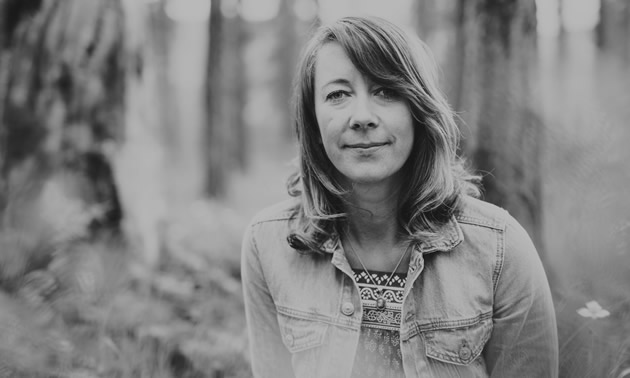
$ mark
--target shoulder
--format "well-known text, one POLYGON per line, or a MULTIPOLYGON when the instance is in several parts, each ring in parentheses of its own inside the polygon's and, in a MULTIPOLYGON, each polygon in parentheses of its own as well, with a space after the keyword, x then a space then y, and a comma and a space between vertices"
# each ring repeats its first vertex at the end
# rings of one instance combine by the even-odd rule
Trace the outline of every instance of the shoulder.
POLYGON ((262 249, 262 250, 283 248, 287 244, 286 239, 289 234, 292 222, 295 219, 296 211, 300 203, 298 198, 291 198, 265 208, 260 211, 253 217, 245 231, 244 240, 244 245, 251 245, 256 249, 262 249))
POLYGON ((269 223, 286 223, 294 218, 300 202, 298 198, 291 198, 262 209, 253 217, 250 223, 250 226, 254 226, 269 223))
POLYGON ((455 217, 459 225, 464 228, 471 227, 477 227, 493 229, 504 235, 506 242, 506 246, 512 246, 523 243, 529 247, 531 241, 527 232, 517 220, 506 210, 500 207, 482 200, 470 197, 465 197, 461 202, 460 208, 455 217))
POLYGON ((461 207, 460 211, 456 216, 457 223, 461 227, 464 237, 463 247, 470 252, 477 252, 473 255, 480 261, 485 261, 490 263, 493 288, 504 296, 514 296, 517 291, 534 285, 531 280, 544 278, 544 270, 535 246, 527 232, 518 221, 503 208, 475 198, 466 198, 461 207))
POLYGON ((461 200, 460 207, 455 217, 458 223, 463 226, 483 227, 501 231, 505 231, 509 224, 517 222, 506 210, 498 206, 470 196, 466 196, 461 200))
POLYGON ((499 263, 502 264, 504 259, 511 260, 538 258, 536 249, 528 233, 518 221, 506 210, 500 207, 478 199, 470 197, 466 197, 462 202, 460 209, 456 217, 457 222, 464 234, 470 239, 478 241, 483 240, 492 240, 492 244, 496 243, 497 256, 500 260, 499 263), (470 237, 474 234, 476 237, 470 237))
POLYGON ((291 232, 296 215, 296 210, 300 203, 299 198, 286 200, 263 209, 254 216, 244 232, 241 254, 241 262, 243 269, 256 272, 264 277, 272 291, 279 290, 278 286, 273 283, 285 283, 290 281, 287 277, 301 270, 294 268, 306 260, 290 246, 287 239, 291 232))
MULTIPOLYGON (((466 198, 460 213, 456 218, 462 229, 480 234, 476 231, 472 231, 471 227, 491 229, 496 236, 498 265, 499 272, 520 267, 522 272, 526 272, 532 269, 539 269, 540 261, 536 248, 529 234, 519 222, 511 215, 505 209, 475 198, 466 198)), ((520 274, 517 270, 514 274, 520 274)))

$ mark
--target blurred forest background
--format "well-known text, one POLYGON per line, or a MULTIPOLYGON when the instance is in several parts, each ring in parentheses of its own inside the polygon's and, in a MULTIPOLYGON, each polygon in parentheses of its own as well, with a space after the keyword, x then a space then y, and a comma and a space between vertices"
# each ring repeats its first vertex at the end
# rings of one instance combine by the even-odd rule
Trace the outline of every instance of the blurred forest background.
POLYGON ((442 85, 459 115, 465 140, 460 149, 484 175, 485 198, 508 209, 526 226, 536 243, 551 282, 559 323, 562 377, 630 377, 630 165, 630 0, 175 0, 0 0, 0 377, 250 377, 239 273, 240 239, 245 226, 256 210, 287 197, 284 185, 297 150, 288 108, 292 75, 300 48, 315 25, 346 15, 374 14, 391 20, 427 42, 441 67, 442 85))

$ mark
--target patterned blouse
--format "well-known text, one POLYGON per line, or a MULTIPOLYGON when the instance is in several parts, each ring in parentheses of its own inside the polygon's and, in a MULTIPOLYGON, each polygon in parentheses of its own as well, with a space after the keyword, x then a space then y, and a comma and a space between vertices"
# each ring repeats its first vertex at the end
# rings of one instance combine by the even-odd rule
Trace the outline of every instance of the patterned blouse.
POLYGON ((369 271, 371 280, 364 270, 354 269, 354 277, 360 290, 363 312, 363 316, 360 337, 354 364, 352 378, 399 378, 404 376, 400 346, 399 330, 401 322, 401 313, 403 294, 407 275, 403 273, 395 273, 386 287, 390 273, 374 271, 369 271), (379 288, 386 300, 386 307, 382 309, 377 309, 376 302, 377 297, 379 288))

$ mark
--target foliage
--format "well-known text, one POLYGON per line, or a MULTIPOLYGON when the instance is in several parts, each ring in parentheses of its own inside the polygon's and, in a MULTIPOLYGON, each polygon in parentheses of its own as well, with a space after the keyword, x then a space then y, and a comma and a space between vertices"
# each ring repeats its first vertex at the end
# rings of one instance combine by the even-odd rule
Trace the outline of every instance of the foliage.
POLYGON ((53 177, 39 190, 12 190, 0 233, 0 330, 0 377, 243 377, 250 374, 245 351, 246 345, 243 312, 238 275, 241 223, 231 212, 216 204, 201 202, 169 219, 166 226, 164 254, 158 269, 148 270, 121 241, 111 237, 92 239, 88 237, 88 226, 96 211, 68 195, 66 180, 53 177))

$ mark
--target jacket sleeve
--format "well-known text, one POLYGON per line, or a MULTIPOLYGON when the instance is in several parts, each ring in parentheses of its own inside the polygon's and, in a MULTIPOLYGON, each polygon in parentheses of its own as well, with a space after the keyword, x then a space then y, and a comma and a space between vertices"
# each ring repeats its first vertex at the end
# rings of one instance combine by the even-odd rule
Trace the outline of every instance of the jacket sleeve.
POLYGON ((555 314, 548 282, 541 261, 531 240, 524 230, 511 216, 505 232, 503 262, 497 266, 499 274, 496 283, 492 335, 483 351, 489 375, 493 377, 554 378, 558 376, 558 340, 555 314))
POLYGON ((288 378, 294 376, 291 365, 291 357, 289 352, 282 341, 277 316, 275 304, 264 276, 255 239, 255 226, 248 226, 243 239, 241 258, 241 270, 250 354, 253 376, 257 378, 288 378))

